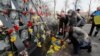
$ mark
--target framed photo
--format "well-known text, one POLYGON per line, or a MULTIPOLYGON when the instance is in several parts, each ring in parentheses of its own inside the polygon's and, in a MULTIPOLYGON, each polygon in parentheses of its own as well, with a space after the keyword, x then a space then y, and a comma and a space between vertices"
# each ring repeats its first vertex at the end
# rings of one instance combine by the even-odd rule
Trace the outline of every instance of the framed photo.
POLYGON ((21 40, 23 41, 27 39, 28 39, 28 31, 25 29, 21 31, 21 40))

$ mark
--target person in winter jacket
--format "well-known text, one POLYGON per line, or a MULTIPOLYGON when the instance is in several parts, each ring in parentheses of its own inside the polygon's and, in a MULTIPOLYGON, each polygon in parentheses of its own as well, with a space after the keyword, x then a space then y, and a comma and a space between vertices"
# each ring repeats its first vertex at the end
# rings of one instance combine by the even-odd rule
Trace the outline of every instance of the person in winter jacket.
POLYGON ((69 25, 72 26, 79 26, 80 25, 79 21, 82 19, 83 19, 80 14, 73 10, 69 10, 68 12, 69 20, 69 25))
POLYGON ((60 11, 62 12, 59 14, 57 14, 59 21, 59 35, 63 35, 64 31, 64 30, 67 26, 68 22, 68 18, 64 11, 60 11))
POLYGON ((71 40, 72 45, 73 43, 73 49, 75 54, 77 54, 79 50, 79 49, 84 47, 85 49, 85 46, 88 50, 88 52, 91 52, 91 47, 90 43, 91 45, 90 41, 91 43, 89 36, 88 35, 82 28, 78 27, 71 27, 73 26, 70 27, 68 33, 69 31, 69 37, 68 35, 69 40, 71 40))
POLYGON ((91 36, 95 27, 96 27, 97 30, 94 35, 95 37, 98 33, 98 28, 100 28, 100 25, 96 25, 94 22, 94 17, 96 16, 100 16, 100 7, 98 7, 96 8, 98 9, 91 14, 92 20, 91 18, 92 24, 89 34, 91 36))

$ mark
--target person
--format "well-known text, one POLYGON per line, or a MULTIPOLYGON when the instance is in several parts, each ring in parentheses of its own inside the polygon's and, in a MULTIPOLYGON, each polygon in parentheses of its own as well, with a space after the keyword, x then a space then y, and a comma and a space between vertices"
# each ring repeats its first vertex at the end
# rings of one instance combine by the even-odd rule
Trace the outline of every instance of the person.
POLYGON ((58 35, 62 35, 62 33, 63 21, 61 18, 61 15, 59 14, 57 14, 57 18, 59 21, 59 25, 58 29, 59 27, 58 31, 59 31, 58 35))
POLYGON ((80 9, 76 9, 76 12, 79 13, 80 13, 80 9))
POLYGON ((69 37, 69 41, 70 39, 73 46, 73 48, 74 54, 78 54, 80 48, 84 48, 83 47, 88 49, 88 52, 91 52, 91 43, 90 39, 88 35, 82 28, 73 26, 70 26, 68 33, 69 31, 68 39, 69 37))
MULTIPOLYGON (((89 34, 91 36, 95 27, 98 29, 99 27, 100 29, 99 25, 95 25, 94 20, 94 16, 100 15, 100 7, 97 7, 97 10, 92 13, 91 15, 92 19, 90 19, 92 22, 92 24, 89 34)), ((97 30, 94 35, 95 37, 98 33, 98 32, 97 30)))
POLYGON ((80 9, 78 9, 76 10, 77 16, 77 22, 78 20, 77 26, 82 28, 86 23, 86 21, 85 17, 80 14, 80 9))
POLYGON ((80 20, 83 19, 80 15, 80 14, 73 10, 69 10, 68 12, 69 20, 69 25, 74 26, 79 26, 80 24, 80 20))
POLYGON ((77 24, 77 17, 75 11, 71 10, 68 11, 69 21, 69 25, 76 26, 77 24))
POLYGON ((60 11, 62 12, 59 14, 57 14, 59 21, 59 34, 57 35, 64 35, 65 31, 63 30, 66 29, 68 22, 68 18, 64 11, 60 11))

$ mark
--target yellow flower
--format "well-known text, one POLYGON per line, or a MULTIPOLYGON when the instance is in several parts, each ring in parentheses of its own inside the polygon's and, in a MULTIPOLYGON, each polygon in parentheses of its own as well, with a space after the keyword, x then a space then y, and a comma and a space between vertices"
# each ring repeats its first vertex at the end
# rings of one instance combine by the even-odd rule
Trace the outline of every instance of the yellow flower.
POLYGON ((28 30, 31 34, 33 31, 33 29, 29 28, 28 30))
POLYGON ((8 51, 8 56, 14 56, 12 51, 10 51, 9 53, 8 51))
POLYGON ((64 42, 63 46, 62 44, 62 49, 67 48, 68 48, 68 43, 66 42, 64 42))
POLYGON ((56 45, 55 43, 54 48, 54 50, 57 51, 59 51, 61 47, 56 45))
POLYGON ((16 40, 16 36, 11 36, 11 37, 10 41, 13 42, 17 41, 16 40))
POLYGON ((39 39, 40 36, 37 32, 37 36, 39 39))
POLYGON ((46 38, 46 35, 44 34, 43 33, 42 37, 45 41, 46 38))
POLYGON ((42 47, 41 42, 38 42, 37 45, 38 47, 42 47))
POLYGON ((55 42, 57 39, 54 37, 52 37, 52 42, 55 42))
POLYGON ((47 53, 49 54, 53 54, 55 52, 51 47, 50 50, 49 49, 47 53))

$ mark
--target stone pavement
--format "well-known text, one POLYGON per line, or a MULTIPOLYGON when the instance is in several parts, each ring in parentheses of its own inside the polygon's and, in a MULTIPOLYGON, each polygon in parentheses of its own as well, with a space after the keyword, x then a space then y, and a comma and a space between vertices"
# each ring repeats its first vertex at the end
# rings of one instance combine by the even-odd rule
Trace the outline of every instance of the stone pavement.
MULTIPOLYGON (((100 56, 100 40, 98 40, 100 37, 100 32, 97 37, 89 36, 91 37, 92 45, 92 51, 93 52, 89 53, 85 50, 81 50, 79 54, 80 55, 72 55, 69 53, 73 50, 68 49, 70 50, 67 49, 61 50, 53 55, 54 56, 100 56)), ((83 28, 87 33, 89 33, 91 26, 90 24, 86 24, 83 28)), ((94 29, 94 31, 95 31, 95 30, 94 29)))

